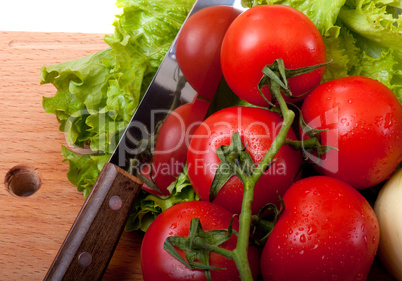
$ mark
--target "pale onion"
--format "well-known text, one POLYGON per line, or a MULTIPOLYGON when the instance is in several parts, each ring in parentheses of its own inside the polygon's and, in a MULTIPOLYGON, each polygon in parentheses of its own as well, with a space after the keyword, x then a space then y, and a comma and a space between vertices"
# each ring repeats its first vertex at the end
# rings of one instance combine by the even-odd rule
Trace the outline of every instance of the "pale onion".
POLYGON ((402 281, 402 169, 399 169, 385 184, 380 191, 374 207, 375 212, 379 222, 380 230, 379 256, 382 262, 387 269, 397 280, 402 281))

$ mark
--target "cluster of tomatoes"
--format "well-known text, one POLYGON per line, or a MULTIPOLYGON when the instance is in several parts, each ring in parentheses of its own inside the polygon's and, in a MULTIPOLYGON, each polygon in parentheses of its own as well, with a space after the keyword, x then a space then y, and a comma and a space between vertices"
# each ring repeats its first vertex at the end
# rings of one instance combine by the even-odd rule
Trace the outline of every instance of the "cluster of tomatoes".
MULTIPOLYGON (((307 140, 315 134, 323 147, 332 147, 322 155, 303 146, 297 149, 286 144, 281 147, 270 165, 255 185, 253 203, 250 207, 254 216, 267 204, 272 203, 283 209, 263 248, 251 244, 248 251, 249 264, 255 280, 261 276, 266 280, 365 280, 376 254, 380 237, 378 222, 371 206, 359 191, 382 183, 395 171, 402 159, 402 107, 393 92, 378 81, 364 77, 347 77, 320 84, 326 67, 321 67, 309 73, 290 78, 288 82, 293 98, 285 97, 286 102, 301 105, 300 114, 309 131, 293 126, 287 133, 286 139, 290 141, 307 140), (301 171, 307 160, 314 170, 312 174, 301 171), (282 206, 277 194, 283 199, 282 206)), ((219 81, 221 72, 229 86, 238 97, 253 105, 248 107, 228 107, 212 114, 191 131, 191 138, 185 148, 185 157, 181 161, 186 163, 189 178, 195 191, 201 200, 177 204, 160 214, 148 229, 143 240, 141 255, 144 280, 206 280, 205 270, 188 268, 164 250, 164 243, 168 236, 188 236, 191 219, 198 218, 205 231, 228 228, 234 214, 240 214, 243 197, 243 181, 236 175, 230 176, 211 203, 210 190, 221 160, 216 152, 219 147, 231 145, 233 133, 239 133, 242 143, 256 166, 262 160, 277 136, 283 121, 282 116, 267 106, 271 98, 268 86, 258 90, 263 67, 281 58, 288 70, 325 63, 327 59, 324 42, 317 28, 304 14, 290 7, 278 5, 261 5, 241 13, 230 7, 213 7, 202 10, 189 19, 186 25, 191 26, 192 17, 200 41, 185 45, 179 41, 177 47, 179 65, 188 81, 204 100, 211 98, 210 92, 219 81), (186 53, 183 60, 179 52, 186 53), (209 77, 218 77, 215 82, 209 77)), ((216 253, 210 253, 209 265, 219 268, 209 270, 213 280, 240 280, 239 270, 233 261, 216 253)), ((236 247, 237 235, 233 236, 219 247, 232 250, 236 247)), ((206 110, 206 106, 196 114, 196 110, 186 111, 194 120, 202 120, 206 110)), ((239 230, 238 216, 233 218, 233 229, 239 230)), ((169 181, 161 191, 166 195, 169 181)), ((183 26, 182 34, 189 33, 183 26)))

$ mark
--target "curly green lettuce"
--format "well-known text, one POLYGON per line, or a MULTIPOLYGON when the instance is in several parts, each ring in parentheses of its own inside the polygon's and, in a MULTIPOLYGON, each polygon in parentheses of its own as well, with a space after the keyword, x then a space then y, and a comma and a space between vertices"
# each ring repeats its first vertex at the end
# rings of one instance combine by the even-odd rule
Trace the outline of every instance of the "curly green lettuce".
POLYGON ((331 0, 333 1, 325 0, 310 0, 306 1, 300 0, 262 0, 268 4, 278 4, 290 6, 297 9, 307 15, 314 23, 320 32, 323 36, 337 35, 339 31, 339 27, 335 25, 335 23, 341 8, 345 3, 345 0, 331 0))
MULTIPOLYGON (((75 149, 69 149, 63 145, 62 154, 69 165, 68 178, 86 198, 89 194, 99 175, 104 165, 108 161, 122 134, 144 94, 177 33, 192 7, 194 0, 156 0, 152 1, 128 0, 117 0, 116 5, 124 11, 116 17, 114 24, 115 29, 114 34, 105 37, 105 42, 111 47, 89 56, 54 65, 44 66, 41 70, 41 84, 52 83, 58 91, 53 97, 43 97, 43 108, 48 113, 55 114, 60 124, 59 129, 65 133, 68 146, 75 149), (77 154, 75 148, 85 149, 85 154, 77 154)), ((128 229, 146 229, 147 220, 141 218, 152 209, 158 212, 175 202, 193 199, 195 195, 192 188, 177 188, 171 198, 166 198, 162 204, 159 199, 150 197, 142 202, 142 211, 132 215, 128 229)), ((140 200, 145 196, 141 193, 140 200)))
POLYGON ((131 231, 140 230, 145 232, 156 217, 164 210, 180 202, 199 200, 192 187, 185 167, 183 171, 179 176, 176 181, 171 184, 168 188, 171 194, 168 198, 160 198, 144 191, 140 193, 139 197, 134 204, 131 214, 125 227, 125 231, 131 231))
POLYGON ((338 16, 339 20, 353 35, 358 52, 356 53, 357 61, 354 66, 350 68, 348 75, 360 75, 370 77, 378 80, 390 88, 402 103, 402 73, 401 69, 402 61, 402 27, 401 6, 400 1, 394 0, 376 0, 372 1, 366 0, 354 1, 350 0, 342 7, 338 16))

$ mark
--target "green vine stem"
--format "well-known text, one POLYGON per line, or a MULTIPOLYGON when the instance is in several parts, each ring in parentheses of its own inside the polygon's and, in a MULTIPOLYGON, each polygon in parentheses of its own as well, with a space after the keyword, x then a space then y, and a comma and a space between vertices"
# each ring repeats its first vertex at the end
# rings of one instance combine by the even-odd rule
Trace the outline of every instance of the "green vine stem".
POLYGON ((237 266, 241 276, 241 281, 251 281, 253 280, 247 254, 248 250, 250 232, 250 228, 252 220, 251 206, 253 201, 254 189, 257 182, 266 170, 266 167, 269 167, 275 156, 286 140, 286 137, 291 127, 295 117, 295 113, 289 109, 284 99, 281 94, 279 85, 274 82, 271 85, 272 92, 277 100, 283 116, 283 122, 280 130, 278 134, 275 138, 270 148, 262 160, 250 176, 245 175, 243 171, 237 169, 237 174, 243 182, 244 188, 244 192, 241 211, 239 218, 239 229, 237 246, 233 251, 233 259, 237 266))

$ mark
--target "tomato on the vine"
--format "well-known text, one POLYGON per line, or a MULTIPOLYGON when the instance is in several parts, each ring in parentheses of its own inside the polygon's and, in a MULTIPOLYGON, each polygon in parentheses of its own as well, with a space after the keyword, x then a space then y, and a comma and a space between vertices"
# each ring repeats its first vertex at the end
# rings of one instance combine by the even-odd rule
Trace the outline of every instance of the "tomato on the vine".
POLYGON ((300 180, 290 187, 283 197, 285 207, 268 239, 261 256, 261 270, 265 280, 291 281, 298 280, 314 281, 329 280, 366 280, 378 248, 380 232, 377 219, 371 206, 359 192, 351 186, 337 179, 325 176, 314 176, 300 180))
MULTIPOLYGON (((187 156, 187 162, 188 176, 197 195, 203 200, 209 200, 210 188, 220 161, 216 153, 217 149, 223 145, 230 145, 234 133, 239 132, 243 145, 249 153, 255 165, 261 162, 279 131, 283 120, 278 114, 262 108, 244 107, 231 107, 220 110, 208 117, 196 130, 191 140, 187 156)), ((283 195, 285 191, 292 183, 299 171, 302 160, 301 153, 284 144, 274 158, 275 163, 262 175, 255 188, 252 210, 255 214, 268 203, 280 203, 277 194, 283 195)), ((240 213, 244 187, 242 182, 238 176, 233 175, 219 192, 213 202, 223 206, 234 213, 240 213)), ((296 140, 295 133, 291 129, 286 137, 292 140, 296 140)))
MULTIPOLYGON (((153 222, 146 232, 142 242, 141 251, 141 264, 143 277, 145 281, 162 280, 166 281, 189 280, 206 280, 204 271, 200 270, 192 270, 188 268, 168 253, 164 248, 164 243, 168 236, 176 236, 187 237, 189 234, 190 223, 192 218, 199 218, 203 229, 206 231, 228 229, 230 223, 233 217, 232 213, 220 206, 209 202, 199 201, 191 201, 177 204, 161 213, 153 222)), ((211 274, 212 280, 240 280, 239 272, 234 261, 215 253, 210 253, 210 265, 223 268, 219 270, 211 270, 211 274)), ((259 273, 259 253, 255 247, 249 247, 248 255, 251 268, 255 280, 259 273)), ((237 236, 233 235, 230 239, 222 244, 221 247, 232 251, 236 246, 237 236)), ((238 218, 234 216, 233 229, 238 230, 238 218)), ((183 252, 179 250, 182 255, 184 256, 183 252)))
POLYGON ((222 72, 220 64, 220 49, 225 32, 233 20, 239 15, 240 11, 233 7, 227 6, 212 6, 203 9, 197 12, 189 18, 183 26, 176 44, 176 57, 181 70, 186 79, 199 95, 211 101, 215 92, 222 77, 222 72))
MULTIPOLYGON (((222 42, 221 61, 223 74, 230 88, 242 99, 259 106, 267 106, 267 103, 258 91, 258 84, 262 76, 262 70, 265 65, 271 64, 277 59, 283 59, 286 68, 292 69, 326 63, 326 52, 324 42, 320 33, 311 20, 301 12, 291 7, 280 5, 261 5, 249 9, 237 17, 228 29, 222 42)), ((289 79, 289 87, 295 97, 302 99, 304 94, 320 84, 324 71, 324 66, 314 71, 298 76, 289 79)), ((262 89, 265 96, 270 99, 267 86, 262 89)))
MULTIPOLYGON (((329 151, 325 154, 315 167, 321 174, 338 178, 359 189, 370 187, 380 183, 390 177, 402 160, 402 106, 392 91, 380 82, 371 78, 355 76, 351 76, 326 82, 314 89, 305 99, 301 109, 302 115, 308 126, 314 129, 329 129, 320 133, 321 144, 337 148, 329 151)), ((315 159, 315 154, 308 154, 311 159, 315 159)), ((302 138, 307 138, 305 134, 302 138)))

